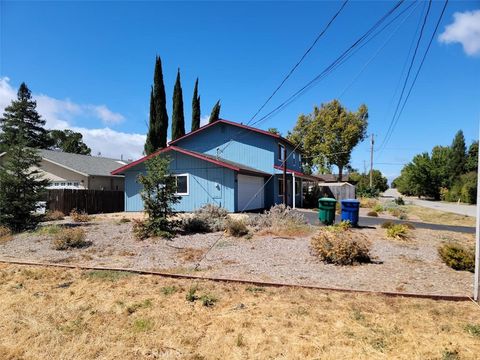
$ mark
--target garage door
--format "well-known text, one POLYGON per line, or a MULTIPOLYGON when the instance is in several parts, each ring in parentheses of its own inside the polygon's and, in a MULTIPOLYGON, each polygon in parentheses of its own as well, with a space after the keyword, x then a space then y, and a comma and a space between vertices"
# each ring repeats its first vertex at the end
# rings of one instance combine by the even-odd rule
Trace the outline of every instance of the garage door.
POLYGON ((255 209, 259 209, 264 207, 264 177, 257 177, 238 174, 238 211, 241 211, 255 209))

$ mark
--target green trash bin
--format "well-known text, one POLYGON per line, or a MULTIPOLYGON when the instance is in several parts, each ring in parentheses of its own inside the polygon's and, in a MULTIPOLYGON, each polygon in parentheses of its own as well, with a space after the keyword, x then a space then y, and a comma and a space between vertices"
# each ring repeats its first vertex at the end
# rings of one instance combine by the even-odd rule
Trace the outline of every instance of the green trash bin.
POLYGON ((326 225, 331 225, 335 222, 336 200, 332 198, 320 198, 319 201, 319 221, 326 225))

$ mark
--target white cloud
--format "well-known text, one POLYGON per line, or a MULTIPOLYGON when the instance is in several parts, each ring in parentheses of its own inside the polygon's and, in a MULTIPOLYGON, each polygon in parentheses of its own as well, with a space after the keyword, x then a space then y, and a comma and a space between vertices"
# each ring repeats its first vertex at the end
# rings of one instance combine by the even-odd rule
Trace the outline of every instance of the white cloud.
POLYGON ((205 115, 201 117, 200 122, 200 126, 204 126, 204 125, 208 124, 210 117, 210 115, 205 115))
POLYGON ((471 55, 480 55, 480 10, 473 10, 475 11, 457 12, 453 14, 454 20, 452 24, 448 25, 443 33, 439 35, 439 41, 447 44, 454 43, 461 43, 466 54, 471 55))
MULTIPOLYGON (((100 128, 87 128, 73 125, 77 117, 88 115, 93 116, 101 120, 105 123, 117 123, 124 120, 123 115, 113 112, 104 105, 80 105, 75 103, 68 99, 64 100, 56 99, 43 94, 33 94, 34 99, 37 101, 37 110, 46 121, 46 128, 51 129, 70 129, 74 131, 82 133, 86 144, 92 149, 92 154, 96 155, 100 152, 103 156, 117 158, 121 156, 125 159, 136 159, 142 156, 143 148, 146 136, 142 134, 119 132, 108 127, 100 128)), ((11 101, 16 98, 16 91, 10 84, 10 80, 7 76, 0 79, 0 113, 3 113, 5 107, 9 105, 11 101)))
POLYGON ((95 116, 96 115, 99 118, 106 124, 116 124, 121 122, 125 120, 124 116, 118 113, 113 112, 104 105, 94 106, 95 105, 90 105, 86 107, 91 110, 95 116))

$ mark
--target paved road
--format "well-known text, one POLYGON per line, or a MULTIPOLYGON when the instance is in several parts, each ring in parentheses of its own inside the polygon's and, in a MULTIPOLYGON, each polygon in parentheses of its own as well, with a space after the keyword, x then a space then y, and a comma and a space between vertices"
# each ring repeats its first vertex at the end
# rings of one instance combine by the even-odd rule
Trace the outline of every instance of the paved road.
MULTIPOLYGON (((444 225, 410 221, 394 220, 390 220, 396 223, 403 223, 407 222, 413 224, 417 228, 444 231, 450 231, 464 233, 468 233, 475 234, 475 227, 444 225)), ((359 226, 368 227, 374 227, 380 225, 387 220, 382 218, 368 217, 359 217, 359 226)), ((306 218, 309 223, 313 225, 321 225, 319 221, 317 212, 310 210, 301 209, 297 209, 297 211, 301 212, 306 218)), ((340 216, 336 215, 336 221, 337 223, 341 221, 340 216)))
MULTIPOLYGON (((459 204, 455 203, 436 201, 423 200, 415 198, 409 197, 404 197, 405 201, 412 204, 433 209, 457 214, 471 216, 476 218, 476 206, 474 205, 459 204)), ((388 189, 383 195, 383 197, 390 198, 394 198, 402 196, 396 189, 388 189)))

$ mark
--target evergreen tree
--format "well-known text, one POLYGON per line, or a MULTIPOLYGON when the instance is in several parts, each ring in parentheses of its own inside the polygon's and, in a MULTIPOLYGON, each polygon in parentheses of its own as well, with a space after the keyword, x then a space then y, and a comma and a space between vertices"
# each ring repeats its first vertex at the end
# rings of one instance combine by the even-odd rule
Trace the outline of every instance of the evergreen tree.
POLYGON ((83 136, 81 133, 72 131, 73 130, 66 130, 52 130, 48 132, 48 134, 50 141, 50 149, 58 149, 64 152, 78 154, 87 155, 91 155, 91 150, 83 141, 83 136))
POLYGON ((200 96, 198 96, 198 78, 197 78, 195 83, 193 96, 192 103, 192 118, 191 131, 193 131, 197 130, 200 126, 201 111, 200 108, 200 96))
POLYGON ((211 112, 210 118, 209 119, 209 123, 212 123, 218 120, 219 120, 219 118, 221 107, 220 100, 218 100, 216 104, 214 106, 211 112))
POLYGON ((172 126, 172 140, 175 140, 185 135, 185 123, 184 118, 183 97, 180 76, 180 72, 178 68, 176 80, 174 88, 173 99, 172 126))
POLYGON ((479 141, 477 140, 472 143, 469 148, 468 151, 467 159, 466 164, 466 169, 464 169, 468 172, 478 172, 478 159, 479 141))
POLYGON ((10 147, 16 144, 18 140, 17 133, 20 137, 25 146, 33 148, 47 148, 49 144, 46 130, 44 129, 45 121, 41 117, 36 110, 36 102, 32 98, 31 92, 25 83, 21 83, 17 95, 17 99, 12 101, 10 105, 6 107, 2 118, 0 118, 0 126, 1 130, 0 137, 0 151, 5 151, 10 147))
POLYGON ((150 102, 149 123, 149 127, 146 141, 144 149, 145 154, 148 155, 154 152, 159 146, 159 142, 160 138, 155 134, 159 134, 158 127, 156 122, 155 103, 153 93, 153 88, 152 86, 150 96, 150 102))
POLYGON ((33 228, 38 223, 38 217, 33 214, 42 198, 45 188, 48 184, 47 180, 42 179, 38 169, 40 158, 35 149, 26 146, 27 144, 25 137, 19 132, 14 139, 16 142, 10 147, 5 161, 0 169, 0 225, 6 226, 16 233, 24 230, 33 228))
POLYGON ((155 65, 153 90, 151 96, 150 118, 149 127, 145 148, 145 152, 147 155, 157 150, 167 146, 168 116, 166 106, 166 100, 161 61, 160 56, 157 56, 155 65), (154 111, 152 111, 152 103, 153 107, 154 111))
POLYGON ((464 135, 462 130, 459 130, 456 134, 453 141, 451 146, 449 166, 449 175, 450 185, 452 185, 459 176, 464 173, 467 158, 466 153, 466 148, 464 135))

